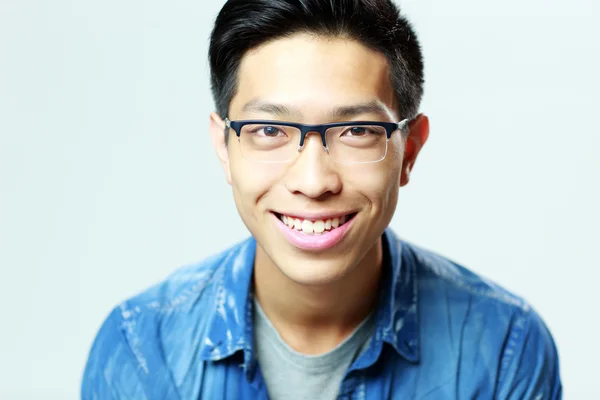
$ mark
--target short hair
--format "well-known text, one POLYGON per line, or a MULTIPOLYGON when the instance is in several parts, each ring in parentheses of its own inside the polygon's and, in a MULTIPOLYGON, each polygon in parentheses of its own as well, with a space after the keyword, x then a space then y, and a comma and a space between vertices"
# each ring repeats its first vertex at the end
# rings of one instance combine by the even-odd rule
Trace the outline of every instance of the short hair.
POLYGON ((423 59, 419 42, 411 24, 401 15, 397 6, 390 0, 228 0, 217 16, 210 38, 209 59, 212 92, 217 112, 223 117, 228 116, 230 103, 237 90, 237 80, 240 63, 244 55, 250 50, 270 41, 300 33, 307 33, 327 37, 340 37, 352 39, 386 56, 390 67, 390 81, 393 87, 402 119, 416 116, 423 93, 423 59))

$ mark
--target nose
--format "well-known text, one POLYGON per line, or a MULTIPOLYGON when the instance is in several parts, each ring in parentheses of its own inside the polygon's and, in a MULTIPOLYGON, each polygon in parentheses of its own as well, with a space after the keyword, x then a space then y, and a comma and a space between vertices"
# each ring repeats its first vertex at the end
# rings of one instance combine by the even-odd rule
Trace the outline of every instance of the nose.
POLYGON ((309 132, 306 136, 303 148, 289 168, 286 180, 286 186, 288 190, 294 194, 301 194, 313 199, 318 199, 331 194, 336 194, 340 192, 342 188, 342 181, 338 171, 323 147, 321 138, 318 132, 309 132))

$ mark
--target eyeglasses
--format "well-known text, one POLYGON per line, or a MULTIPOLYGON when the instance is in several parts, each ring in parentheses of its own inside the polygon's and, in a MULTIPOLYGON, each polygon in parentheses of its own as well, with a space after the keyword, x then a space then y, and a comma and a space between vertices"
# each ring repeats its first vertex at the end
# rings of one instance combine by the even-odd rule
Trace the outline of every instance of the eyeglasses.
POLYGON ((311 125, 289 122, 262 120, 247 120, 231 121, 225 117, 226 135, 230 128, 235 130, 243 157, 250 161, 274 163, 282 163, 290 161, 303 149, 306 137, 309 132, 319 133, 324 150, 338 163, 373 163, 383 160, 387 154, 388 142, 393 132, 399 130, 402 135, 407 136, 409 120, 405 119, 397 123, 389 122, 358 121, 311 125))

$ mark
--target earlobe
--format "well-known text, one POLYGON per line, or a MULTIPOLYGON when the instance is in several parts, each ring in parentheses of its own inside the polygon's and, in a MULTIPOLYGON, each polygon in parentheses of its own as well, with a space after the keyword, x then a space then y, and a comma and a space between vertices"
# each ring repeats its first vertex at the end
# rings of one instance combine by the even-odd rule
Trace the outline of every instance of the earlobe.
POLYGON ((426 142, 429 136, 429 118, 423 114, 419 114, 410 124, 410 133, 406 140, 400 182, 400 186, 405 186, 410 181, 410 174, 418 156, 423 146, 426 142))
POLYGON ((228 183, 232 184, 228 149, 225 139, 225 123, 219 115, 213 112, 209 117, 209 131, 214 149, 223 167, 228 183))
POLYGON ((407 164, 403 164, 403 168, 400 179, 400 187, 404 186, 408 183, 410 179, 410 175, 412 168, 412 164, 410 163, 405 163, 407 164))

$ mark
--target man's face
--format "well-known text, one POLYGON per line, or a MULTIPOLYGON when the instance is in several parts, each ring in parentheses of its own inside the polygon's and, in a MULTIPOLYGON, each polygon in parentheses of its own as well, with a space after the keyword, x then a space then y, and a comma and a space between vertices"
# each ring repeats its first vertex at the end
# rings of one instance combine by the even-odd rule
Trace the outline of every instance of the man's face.
MULTIPOLYGON (((399 131, 392 133, 386 156, 382 161, 364 164, 344 164, 333 161, 322 145, 318 133, 308 133, 303 149, 292 161, 284 163, 264 163, 248 160, 242 154, 235 132, 231 130, 227 149, 222 145, 221 120, 211 128, 222 161, 241 217, 258 243, 257 257, 275 264, 287 277, 300 284, 313 285, 326 284, 341 279, 373 251, 395 210, 402 173, 404 144, 399 131), (324 244, 313 246, 310 237, 304 246, 291 239, 286 229, 295 230, 294 235, 315 235, 284 225, 281 215, 314 221, 320 218, 326 225, 329 217, 353 217, 338 229, 344 233, 324 244)), ((355 120, 399 122, 387 59, 382 54, 372 51, 355 41, 338 38, 323 38, 306 35, 297 35, 267 43, 247 53, 241 61, 238 78, 238 89, 230 105, 229 120, 263 119, 315 124, 355 120), (333 119, 329 116, 335 108, 360 105, 373 102, 381 106, 381 111, 371 110, 333 119), (279 107, 264 107, 265 103, 279 107), (256 106, 246 107, 251 102, 256 106)))

